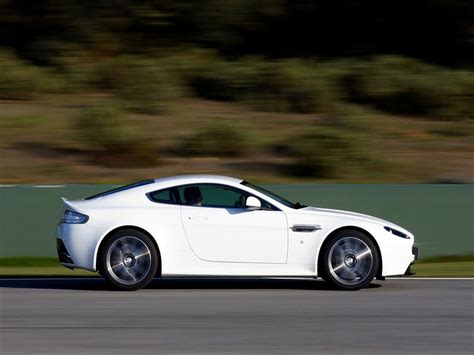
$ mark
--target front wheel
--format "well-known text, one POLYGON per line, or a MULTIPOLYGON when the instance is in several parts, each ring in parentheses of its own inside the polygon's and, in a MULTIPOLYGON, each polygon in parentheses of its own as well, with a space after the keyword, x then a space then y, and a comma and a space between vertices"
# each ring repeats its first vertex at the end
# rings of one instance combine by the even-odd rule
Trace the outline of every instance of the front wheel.
POLYGON ((121 290, 137 290, 148 285, 156 274, 159 262, 158 253, 153 243, 147 235, 139 231, 131 229, 119 231, 113 234, 111 238, 107 240, 104 246, 101 250, 100 259, 100 267, 101 273, 108 282, 115 288, 121 290))
POLYGON ((352 230, 342 230, 336 234, 330 239, 322 253, 320 262, 321 276, 328 282, 341 289, 354 290, 360 289, 370 284, 377 272, 380 258, 376 247, 373 241, 366 235, 360 231, 352 230))

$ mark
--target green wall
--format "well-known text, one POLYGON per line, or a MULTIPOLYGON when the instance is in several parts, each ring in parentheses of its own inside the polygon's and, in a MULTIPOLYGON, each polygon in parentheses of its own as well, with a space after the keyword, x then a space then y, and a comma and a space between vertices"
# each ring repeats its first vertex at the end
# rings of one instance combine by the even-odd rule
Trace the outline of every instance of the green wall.
MULTIPOLYGON (((314 206, 349 210, 374 215, 401 225, 415 234, 415 239, 421 250, 421 257, 474 253, 474 184, 452 185, 319 185, 301 184, 299 185, 265 185, 270 189, 293 200, 314 206)), ((55 256, 55 229, 62 212, 61 195, 70 199, 80 198, 112 188, 110 185, 68 185, 66 186, 0 186, 0 256, 55 256)))

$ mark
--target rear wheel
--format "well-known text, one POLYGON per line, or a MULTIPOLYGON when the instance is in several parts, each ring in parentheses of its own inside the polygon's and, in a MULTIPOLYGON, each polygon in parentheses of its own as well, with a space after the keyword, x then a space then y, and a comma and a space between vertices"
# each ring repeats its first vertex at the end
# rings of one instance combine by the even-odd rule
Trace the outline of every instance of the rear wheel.
POLYGON ((320 262, 321 274, 324 280, 341 289, 356 290, 367 286, 373 279, 377 272, 380 258, 376 247, 374 243, 368 236, 361 232, 356 230, 342 230, 334 235, 329 241, 323 251, 320 262))
POLYGON ((126 229, 114 233, 111 238, 106 241, 100 255, 100 272, 113 287, 120 290, 136 290, 144 287, 149 284, 155 275, 159 264, 158 253, 153 243, 147 235, 139 231, 131 229, 126 229))

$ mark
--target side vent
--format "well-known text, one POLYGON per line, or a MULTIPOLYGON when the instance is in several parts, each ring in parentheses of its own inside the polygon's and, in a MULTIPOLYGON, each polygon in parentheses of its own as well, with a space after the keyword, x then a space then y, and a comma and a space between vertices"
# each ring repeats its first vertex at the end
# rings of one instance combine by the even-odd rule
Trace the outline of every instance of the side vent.
POLYGON ((308 232, 306 233, 313 232, 319 230, 320 230, 323 228, 319 225, 293 225, 293 226, 289 228, 294 232, 308 232))

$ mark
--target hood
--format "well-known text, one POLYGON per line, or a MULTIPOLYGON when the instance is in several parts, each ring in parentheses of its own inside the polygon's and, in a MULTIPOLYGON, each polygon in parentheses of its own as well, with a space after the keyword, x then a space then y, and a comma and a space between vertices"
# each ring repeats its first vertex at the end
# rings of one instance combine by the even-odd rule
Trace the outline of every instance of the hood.
POLYGON ((338 217, 351 217, 357 219, 376 223, 385 226, 391 227, 409 235, 412 234, 404 228, 393 223, 376 217, 364 214, 353 212, 341 210, 320 208, 312 207, 306 207, 300 210, 303 211, 322 213, 326 213, 338 217))

